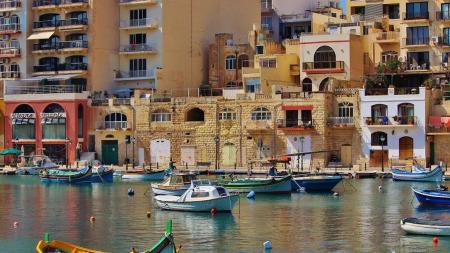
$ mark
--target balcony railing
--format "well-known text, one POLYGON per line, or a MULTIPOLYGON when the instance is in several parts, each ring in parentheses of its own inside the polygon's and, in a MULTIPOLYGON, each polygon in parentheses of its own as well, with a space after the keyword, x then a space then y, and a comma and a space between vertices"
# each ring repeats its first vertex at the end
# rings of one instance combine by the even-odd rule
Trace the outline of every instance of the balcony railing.
POLYGON ((40 7, 44 6, 59 5, 61 2, 61 0, 34 0, 33 3, 33 7, 40 7))
POLYGON ((344 61, 335 61, 331 62, 325 61, 321 61, 317 62, 304 62, 303 65, 303 69, 304 71, 327 70, 343 70, 344 68, 344 61))
POLYGON ((33 66, 33 72, 56 72, 58 69, 57 65, 35 65, 37 66, 33 66))
POLYGON ((329 117, 328 120, 328 124, 335 125, 354 125, 354 118, 352 117, 329 117))
POLYGON ((154 0, 119 0, 119 3, 122 4, 133 3, 148 2, 157 2, 154 0))
POLYGON ((87 70, 88 66, 87 63, 60 63, 62 64, 52 65, 41 65, 33 66, 34 73, 35 72, 46 72, 65 71, 85 70, 87 70))
POLYGON ((420 89, 417 87, 399 87, 394 89, 394 95, 411 95, 420 94, 420 89))
POLYGON ((33 22, 33 27, 34 29, 47 28, 54 28, 58 27, 71 26, 88 25, 88 19, 86 18, 81 19, 77 18, 71 18, 73 19, 59 20, 55 20, 39 21, 33 22))
POLYGON ((33 44, 33 51, 50 50, 70 49, 71 48, 88 48, 88 42, 86 41, 63 41, 65 42, 53 43, 47 43, 33 44))
POLYGON ((0 74, 1 78, 6 79, 13 79, 20 78, 20 72, 16 71, 8 71, 6 72, 0 72, 0 74))
POLYGON ((307 98, 311 98, 313 97, 313 93, 311 92, 282 92, 281 94, 281 98, 284 99, 290 99, 307 98))
POLYGON ((312 120, 294 120, 278 119, 277 122, 277 127, 280 128, 304 129, 310 129, 314 128, 314 121, 312 120))
POLYGON ((399 38, 399 32, 379 32, 378 34, 377 32, 376 39, 377 41, 394 40, 398 40, 399 38))
POLYGON ((127 121, 105 121, 101 123, 100 129, 126 129, 128 128, 128 124, 127 121))
POLYGON ((144 18, 142 19, 137 19, 123 20, 120 22, 120 26, 121 28, 130 27, 141 27, 150 26, 154 24, 155 24, 155 20, 150 18, 144 18))
POLYGON ((14 0, 10 1, 6 1, 0 2, 0 11, 3 11, 5 9, 9 9, 20 8, 22 3, 21 0, 14 0))
POLYGON ((44 21, 39 21, 33 22, 33 27, 34 29, 47 28, 56 28, 59 24, 60 21, 58 20, 48 20, 44 21))
POLYGON ((125 72, 121 71, 116 73, 116 79, 120 79, 137 78, 154 78, 155 74, 154 76, 155 73, 153 69, 149 70, 138 70, 127 72, 125 72))
POLYGON ((20 24, 0 24, 0 33, 4 34, 6 32, 17 32, 21 31, 21 27, 20 24))
POLYGON ((19 56, 20 54, 20 48, 0 48, 0 57, 12 57, 19 56))
POLYGON ((10 95, 31 94, 42 94, 63 93, 81 93, 85 90, 83 87, 74 85, 41 85, 31 86, 28 85, 24 86, 10 86, 6 87, 6 95, 10 95))
POLYGON ((117 98, 113 99, 113 104, 114 106, 127 105, 131 105, 131 99, 129 98, 117 98))
POLYGON ((428 19, 429 17, 429 12, 427 11, 420 11, 416 12, 409 12, 403 13, 403 19, 406 20, 424 19, 428 19))
POLYGON ((365 117, 364 119, 367 126, 377 126, 386 125, 390 125, 390 122, 388 117, 386 116, 379 116, 375 117, 365 117))
POLYGON ((63 27, 64 26, 75 26, 84 25, 88 25, 88 19, 86 18, 80 18, 82 19, 76 18, 70 18, 72 19, 61 20, 59 26, 63 27))
POLYGON ((146 44, 130 44, 128 45, 122 45, 120 48, 120 52, 126 52, 124 53, 133 52, 145 52, 154 51, 155 49, 156 48, 152 45, 146 44))
POLYGON ((82 3, 80 4, 85 4, 89 3, 89 0, 62 0, 61 3, 62 4, 77 4, 82 3))
POLYGON ((443 12, 440 11, 436 12, 436 19, 439 20, 444 20, 442 21, 450 20, 450 13, 449 11, 443 12))
POLYGON ((406 70, 411 70, 409 71, 417 70, 421 71, 425 70, 429 70, 430 68, 430 64, 429 62, 427 63, 411 63, 406 65, 406 70))
POLYGON ((397 125, 415 125, 417 121, 415 116, 395 116, 394 115, 393 120, 397 125))
POLYGON ((403 38, 403 44, 406 45, 429 45, 430 41, 429 37, 416 37, 410 38, 412 37, 406 37, 408 38, 403 38))

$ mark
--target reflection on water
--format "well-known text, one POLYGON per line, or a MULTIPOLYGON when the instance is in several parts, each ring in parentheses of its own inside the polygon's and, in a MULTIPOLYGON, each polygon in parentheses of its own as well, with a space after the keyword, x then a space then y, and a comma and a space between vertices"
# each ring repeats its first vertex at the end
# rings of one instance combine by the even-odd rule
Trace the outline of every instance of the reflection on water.
MULTIPOLYGON (((116 252, 127 252, 132 246, 142 250, 150 248, 160 237, 165 228, 165 220, 172 219, 176 242, 183 245, 183 252, 263 252, 263 242, 269 240, 273 243, 273 252, 411 252, 444 251, 450 247, 450 239, 441 238, 437 250, 433 246, 431 237, 405 235, 400 228, 400 219, 409 216, 446 219, 450 220, 450 208, 434 208, 418 207, 417 201, 412 201, 411 184, 395 182, 388 180, 347 180, 345 184, 341 183, 336 189, 340 194, 339 198, 329 194, 294 193, 290 195, 257 195, 255 200, 247 200, 243 194, 232 214, 220 213, 214 216, 207 213, 170 212, 157 209, 153 204, 149 184, 141 183, 117 182, 113 184, 100 184, 80 186, 58 185, 41 185, 37 177, 0 177, 0 238, 1 252, 16 253, 33 252, 37 241, 48 231, 52 238, 68 241, 105 251, 116 252), (127 196, 127 190, 131 185, 137 193, 132 197, 127 196), (93 225, 88 221, 91 216, 96 216, 96 221, 93 225), (18 229, 12 228, 14 221, 20 221, 18 229), (149 219, 146 215, 149 210, 152 214, 149 219), (381 184, 382 191, 377 190, 381 184)), ((435 187, 435 184, 413 184, 419 188, 435 187)))

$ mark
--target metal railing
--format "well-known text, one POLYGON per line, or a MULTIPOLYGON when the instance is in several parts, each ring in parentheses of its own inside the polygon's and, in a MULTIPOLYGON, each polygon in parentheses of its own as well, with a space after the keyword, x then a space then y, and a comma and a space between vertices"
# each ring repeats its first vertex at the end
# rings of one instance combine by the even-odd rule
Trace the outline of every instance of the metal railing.
POLYGON ((393 119, 393 121, 397 123, 399 125, 415 125, 417 121, 415 116, 394 116, 393 119))
POLYGON ((85 4, 89 3, 89 0, 62 0, 61 4, 75 4, 80 3, 85 4))
POLYGON ((87 70, 88 66, 87 63, 60 63, 62 64, 46 65, 41 65, 33 66, 33 71, 36 72, 46 72, 63 71, 82 70, 87 70))
POLYGON ((386 116, 378 116, 374 117, 364 117, 364 118, 366 125, 390 125, 390 122, 388 117, 386 116))
POLYGON ((394 95, 411 95, 420 94, 420 89, 417 87, 400 87, 398 88, 394 88, 394 95))
POLYGON ((88 25, 88 19, 86 18, 81 18, 83 19, 77 18, 70 18, 72 19, 60 20, 53 20, 37 21, 33 22, 33 27, 34 29, 45 28, 52 28, 68 26, 83 25, 88 25))
POLYGON ((429 12, 427 11, 420 11, 416 12, 410 12, 402 13, 402 16, 404 20, 424 19, 428 19, 429 17, 429 12))
POLYGON ((129 98, 114 98, 113 100, 113 104, 114 106, 127 105, 131 105, 131 99, 129 98))
POLYGON ((79 40, 81 41, 65 41, 57 43, 39 43, 33 44, 33 48, 32 49, 33 51, 50 50, 55 50, 71 48, 88 48, 88 43, 87 41, 83 41, 79 40))
POLYGON ((344 61, 334 61, 330 62, 326 61, 321 61, 319 62, 304 62, 303 65, 303 70, 315 70, 324 69, 322 70, 331 69, 344 69, 344 61))
POLYGON ((289 99, 306 98, 311 98, 313 97, 313 93, 311 92, 282 92, 281 94, 281 98, 284 99, 289 99))
POLYGON ((378 32, 376 36, 376 40, 395 40, 399 39, 399 32, 378 32))
POLYGON ((155 24, 155 20, 151 18, 145 18, 141 19, 136 19, 122 20, 120 23, 120 27, 138 27, 154 25, 155 24))
POLYGON ((55 63, 55 65, 39 65, 33 66, 33 72, 53 72, 58 70, 58 67, 55 63))
POLYGON ((407 37, 402 39, 404 45, 428 45, 430 42, 430 38, 428 37, 407 37))
POLYGON ((13 0, 11 1, 4 1, 0 2, 0 11, 4 11, 2 10, 4 9, 20 8, 22 5, 22 4, 21 0, 13 0))
POLYGON ((1 79, 2 78, 7 78, 11 79, 20 78, 20 72, 18 71, 7 71, 5 72, 0 72, 1 79))
POLYGON ((436 19, 439 20, 450 20, 450 11, 444 11, 446 12, 438 11, 436 13, 436 19))
POLYGON ((20 48, 0 48, 0 57, 13 56, 21 55, 20 54, 20 48))
POLYGON ((337 125, 354 125, 354 118, 352 117, 328 117, 328 124, 337 125))
POLYGON ((314 128, 314 120, 294 120, 278 119, 277 122, 277 127, 280 128, 302 128, 309 129, 314 128))
POLYGON ((21 27, 20 24, 14 23, 16 24, 1 24, 0 26, 0 30, 1 32, 10 31, 14 32, 21 31, 21 27))
POLYGON ((126 72, 120 71, 116 73, 116 79, 131 78, 140 78, 147 77, 154 78, 155 74, 154 68, 149 70, 138 70, 126 72))
POLYGON ((126 129, 128 128, 128 124, 127 121, 105 121, 101 123, 100 128, 105 129, 126 129))
POLYGON ((32 94, 40 94, 71 93, 81 93, 85 90, 82 86, 70 85, 40 85, 30 86, 28 85, 24 86, 20 85, 22 86, 10 86, 6 87, 6 91, 5 94, 8 95, 32 94))
POLYGON ((127 45, 122 45, 120 48, 120 52, 134 52, 151 51, 155 51, 155 47, 153 45, 147 44, 131 44, 127 45))
POLYGON ((37 7, 53 5, 59 5, 61 2, 61 0, 34 0, 32 5, 33 7, 37 7))
POLYGON ((69 18, 71 19, 61 20, 59 26, 64 27, 62 26, 67 26, 84 25, 88 25, 88 19, 86 18, 69 18))
POLYGON ((37 21, 33 22, 33 27, 34 29, 45 28, 51 28, 56 27, 58 26, 60 21, 58 20, 46 20, 44 21, 37 21))

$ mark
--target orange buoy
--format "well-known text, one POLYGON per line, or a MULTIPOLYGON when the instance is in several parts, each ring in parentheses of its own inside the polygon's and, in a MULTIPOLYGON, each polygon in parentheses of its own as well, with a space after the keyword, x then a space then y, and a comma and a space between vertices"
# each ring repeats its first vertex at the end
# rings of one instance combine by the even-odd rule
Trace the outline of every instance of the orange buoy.
POLYGON ((212 208, 210 211, 211 215, 215 215, 217 213, 217 209, 216 208, 212 208))
POLYGON ((96 218, 93 216, 90 217, 90 222, 93 223, 95 222, 96 218))

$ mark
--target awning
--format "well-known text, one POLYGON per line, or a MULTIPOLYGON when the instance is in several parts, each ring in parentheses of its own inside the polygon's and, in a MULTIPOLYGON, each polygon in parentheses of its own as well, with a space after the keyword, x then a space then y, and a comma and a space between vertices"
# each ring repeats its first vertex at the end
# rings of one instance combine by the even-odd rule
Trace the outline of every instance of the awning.
POLYGON ((282 110, 312 110, 313 108, 313 106, 311 105, 303 105, 297 106, 291 105, 293 106, 287 105, 283 105, 282 108, 282 110))
POLYGON ((79 76, 78 74, 67 74, 65 75, 44 76, 38 76, 29 78, 21 79, 21 81, 26 81, 30 82, 39 81, 46 79, 52 81, 62 81, 66 80, 79 76))
POLYGON ((40 32, 34 33, 27 38, 27 40, 32 40, 49 39, 54 33, 54 31, 49 31, 51 32, 40 32))

